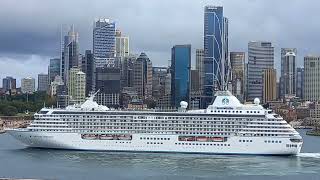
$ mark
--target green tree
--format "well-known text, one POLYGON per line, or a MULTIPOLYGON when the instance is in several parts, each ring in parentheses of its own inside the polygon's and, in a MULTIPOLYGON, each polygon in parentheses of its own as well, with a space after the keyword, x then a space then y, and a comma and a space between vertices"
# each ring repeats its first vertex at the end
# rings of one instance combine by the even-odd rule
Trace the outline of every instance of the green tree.
POLYGON ((7 106, 2 109, 2 114, 6 116, 13 116, 17 114, 18 112, 17 108, 13 106, 7 106))

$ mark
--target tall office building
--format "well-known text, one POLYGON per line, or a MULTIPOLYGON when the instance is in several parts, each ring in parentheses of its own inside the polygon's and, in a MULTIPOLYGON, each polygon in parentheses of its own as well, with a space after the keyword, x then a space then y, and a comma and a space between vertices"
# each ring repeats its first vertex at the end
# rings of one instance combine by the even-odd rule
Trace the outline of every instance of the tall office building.
POLYGON ((304 89, 304 68, 297 68, 296 75, 296 96, 300 98, 301 99, 303 99, 304 95, 303 97, 304 89))
POLYGON ((134 63, 134 67, 133 71, 134 76, 133 81, 133 86, 136 90, 139 97, 139 98, 144 99, 142 98, 146 99, 152 96, 152 63, 145 53, 141 53, 134 63))
POLYGON ((249 101, 253 101, 255 97, 256 98, 262 99, 263 93, 263 83, 262 74, 263 70, 268 69, 273 69, 274 67, 274 47, 273 47, 271 42, 252 41, 248 43, 248 67, 247 74, 248 72, 247 81, 247 94, 248 92, 247 99, 249 101))
POLYGON ((3 78, 3 88, 4 92, 11 91, 11 90, 15 90, 16 88, 16 79, 12 77, 8 76, 5 78, 3 78))
POLYGON ((232 94, 242 101, 244 100, 244 95, 245 79, 245 52, 230 52, 230 60, 232 69, 231 73, 232 75, 231 79, 232 89, 232 94))
POLYGON ((99 19, 94 22, 93 35, 93 51, 94 59, 101 58, 107 58, 114 57, 115 49, 115 37, 116 33, 115 31, 116 27, 115 22, 113 22, 108 19, 99 19))
POLYGON ((98 104, 115 107, 119 105, 120 89, 121 91, 120 82, 120 68, 112 68, 108 67, 104 66, 106 67, 96 69, 96 89, 100 91, 97 95, 97 99, 96 99, 98 104))
POLYGON ((116 34, 115 41, 116 39, 115 46, 115 52, 117 57, 124 57, 129 56, 129 37, 127 36, 123 36, 120 30, 118 30, 117 29, 116 34))
POLYGON ((168 72, 168 68, 166 67, 153 67, 153 73, 152 78, 153 76, 152 89, 152 94, 153 98, 158 99, 161 97, 163 97, 165 94, 165 82, 166 76, 168 72))
POLYGON ((191 78, 190 70, 191 66, 191 45, 176 45, 172 48, 171 59, 171 93, 172 99, 171 97, 172 106, 175 107, 180 107, 180 102, 183 101, 190 102, 190 90, 191 86, 190 82, 191 78))
POLYGON ((33 94, 31 93, 35 92, 35 79, 30 77, 25 78, 21 79, 21 92, 24 93, 33 94))
POLYGON ((283 98, 286 96, 291 96, 295 95, 295 81, 296 61, 297 49, 295 48, 281 48, 281 67, 280 86, 280 97, 283 98))
POLYGON ((93 79, 94 73, 94 62, 93 55, 91 51, 92 50, 87 50, 86 49, 85 54, 82 58, 81 69, 86 75, 86 96, 88 96, 93 89, 93 83, 94 77, 93 79))
POLYGON ((49 74, 38 74, 38 89, 36 90, 41 91, 48 91, 49 84, 48 75, 49 74))
POLYGON ((199 77, 198 81, 199 81, 200 90, 201 94, 203 93, 204 81, 205 74, 204 67, 204 49, 196 49, 196 69, 199 73, 199 77))
POLYGON ((263 78, 263 102, 266 103, 270 101, 272 101, 276 100, 277 96, 277 89, 276 74, 276 70, 274 69, 264 69, 262 74, 263 78))
POLYGON ((85 101, 85 95, 86 81, 86 77, 85 73, 82 72, 80 68, 71 68, 69 73, 68 88, 68 93, 71 105, 72 104, 79 104, 85 101))
POLYGON ((308 56, 304 58, 304 100, 309 101, 319 101, 320 99, 320 56, 308 56))
POLYGON ((200 75, 198 70, 191 70, 190 72, 191 74, 190 79, 191 87, 191 91, 189 92, 199 92, 200 88, 200 83, 199 79, 200 79, 199 77, 200 75))
POLYGON ((204 85, 203 90, 206 97, 203 102, 204 102, 203 106, 206 106, 211 103, 213 96, 215 91, 225 89, 225 79, 227 73, 224 71, 229 68, 226 65, 228 60, 227 56, 228 52, 228 20, 223 17, 223 7, 218 6, 205 6, 204 13, 204 65, 205 69, 204 76, 204 85))
POLYGON ((48 70, 48 73, 49 83, 53 82, 55 79, 55 77, 60 75, 60 68, 61 64, 60 66, 61 60, 58 58, 52 58, 54 59, 50 59, 48 70))
POLYGON ((137 59, 136 56, 132 55, 123 58, 121 64, 121 88, 128 87, 133 87, 134 71, 133 72, 134 67, 134 63, 136 60, 137 59))
POLYGON ((63 58, 61 58, 60 69, 60 76, 62 77, 64 81, 68 83, 68 77, 70 68, 77 67, 78 67, 79 63, 79 36, 78 32, 76 32, 73 25, 72 25, 67 35, 65 36, 64 37, 64 45, 62 54, 63 58))

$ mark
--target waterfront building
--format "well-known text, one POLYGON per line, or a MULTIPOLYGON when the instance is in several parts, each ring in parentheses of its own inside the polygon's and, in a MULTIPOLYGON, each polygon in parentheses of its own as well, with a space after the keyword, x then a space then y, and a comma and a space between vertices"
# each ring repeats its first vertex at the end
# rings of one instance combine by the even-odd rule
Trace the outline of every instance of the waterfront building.
POLYGON ((85 101, 86 96, 85 95, 86 81, 86 77, 85 73, 82 72, 80 68, 71 68, 69 73, 68 87, 69 103, 72 104, 79 104, 85 101))
POLYGON ((311 124, 314 126, 318 126, 320 122, 320 102, 316 102, 310 105, 310 112, 311 124))
POLYGON ((263 81, 262 77, 263 70, 268 69, 273 69, 274 67, 274 47, 273 47, 271 42, 259 41, 252 41, 248 43, 248 66, 247 87, 247 101, 253 101, 255 97, 256 98, 262 99, 263 93, 263 81))
POLYGON ((244 97, 245 77, 245 52, 230 52, 230 60, 232 69, 231 73, 232 75, 231 82, 232 86, 232 90, 231 91, 233 95, 237 97, 240 101, 244 101, 244 97))
POLYGON ((116 39, 115 44, 115 48, 117 58, 118 57, 125 57, 129 56, 130 51, 129 50, 129 37, 127 36, 123 36, 120 30, 117 30, 116 32, 115 41, 116 39))
POLYGON ((320 56, 306 56, 304 59, 304 100, 311 101, 319 101, 320 99, 320 56))
POLYGON ((105 58, 114 57, 115 49, 115 39, 116 31, 115 33, 116 26, 115 22, 113 22, 108 19, 98 19, 94 21, 93 36, 93 53, 94 59, 99 58, 105 58))
POLYGON ((30 77, 25 78, 21 79, 21 92, 25 94, 26 93, 31 94, 35 92, 35 79, 30 77))
POLYGON ((190 91, 191 85, 190 81, 191 77, 190 71, 191 65, 191 45, 175 45, 172 49, 172 51, 171 56, 172 54, 171 63, 171 86, 172 106, 175 107, 179 107, 181 101, 185 101, 189 103, 190 99, 190 91))
POLYGON ((3 85, 2 83, 3 87, 3 91, 6 92, 11 91, 16 89, 16 79, 12 77, 8 76, 5 78, 3 78, 3 85))
POLYGON ((50 83, 55 80, 56 75, 57 76, 60 76, 60 70, 61 64, 60 66, 61 60, 58 58, 52 58, 54 59, 50 59, 48 70, 48 74, 49 82, 50 83))
POLYGON ((66 81, 68 85, 68 82, 69 70, 74 67, 78 67, 79 65, 79 36, 78 32, 76 32, 73 25, 72 25, 67 35, 65 36, 64 37, 64 45, 62 54, 63 58, 61 58, 60 69, 60 75, 63 79, 65 83, 66 81))
POLYGON ((303 99, 304 95, 303 97, 304 89, 304 68, 302 67, 298 68, 297 67, 296 74, 296 96, 300 98, 301 99, 303 99))
POLYGON ((226 76, 225 71, 227 62, 228 42, 228 25, 228 21, 223 15, 223 7, 219 6, 205 6, 204 11, 204 64, 203 62, 205 68, 204 73, 204 84, 203 88, 205 97, 203 107, 207 107, 207 105, 211 102, 215 91, 220 89, 224 89, 225 80, 224 80, 226 76))
POLYGON ((196 49, 196 69, 199 73, 199 80, 198 78, 200 88, 201 94, 203 93, 204 81, 205 74, 204 61, 204 49, 196 49))
POLYGON ((37 91, 48 91, 49 82, 48 78, 48 74, 38 74, 38 87, 37 91))
POLYGON ((280 98, 285 98, 286 94, 287 96, 291 96, 295 95, 295 83, 292 82, 295 81, 295 77, 293 77, 295 72, 297 49, 295 48, 281 48, 281 67, 280 86, 280 98))
POLYGON ((274 69, 264 69, 262 75, 263 73, 263 102, 266 103, 270 101, 275 101, 277 97, 276 80, 276 70, 274 69))
POLYGON ((147 99, 152 96, 152 63, 151 61, 146 54, 142 52, 139 57, 138 57, 134 63, 134 67, 133 71, 134 76, 133 81, 133 87, 135 87, 138 94, 139 98, 143 99, 147 99))

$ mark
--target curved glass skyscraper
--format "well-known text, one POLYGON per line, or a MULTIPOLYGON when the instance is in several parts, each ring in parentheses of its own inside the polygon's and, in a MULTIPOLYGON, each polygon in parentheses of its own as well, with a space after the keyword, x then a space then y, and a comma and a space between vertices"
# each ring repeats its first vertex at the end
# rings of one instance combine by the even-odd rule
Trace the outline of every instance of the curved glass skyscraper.
POLYGON ((225 80, 226 75, 225 70, 227 69, 225 66, 227 61, 228 53, 228 22, 227 18, 223 17, 223 7, 218 6, 205 6, 204 15, 204 77, 204 81, 203 94, 205 98, 203 106, 207 106, 212 100, 215 91, 224 89, 225 80))

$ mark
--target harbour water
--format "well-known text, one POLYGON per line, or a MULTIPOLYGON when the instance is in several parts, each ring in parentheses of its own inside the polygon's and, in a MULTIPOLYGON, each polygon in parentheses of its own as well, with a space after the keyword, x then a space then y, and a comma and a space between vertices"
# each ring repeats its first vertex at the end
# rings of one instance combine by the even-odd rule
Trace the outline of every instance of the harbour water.
POLYGON ((183 154, 155 153, 128 153, 75 151, 26 148, 7 134, 0 134, 0 178, 6 177, 15 178, 32 178, 53 180, 68 180, 75 179, 80 180, 106 179, 135 180, 147 179, 164 180, 170 179, 179 180, 207 180, 212 179, 225 180, 236 179, 245 180, 249 179, 296 180, 305 179, 312 180, 316 180, 320 179, 320 137, 305 135, 306 130, 299 130, 304 139, 304 143, 302 153, 297 156, 284 157, 270 156, 236 155, 229 156, 219 155, 183 154))

